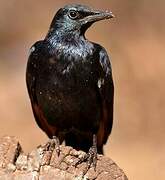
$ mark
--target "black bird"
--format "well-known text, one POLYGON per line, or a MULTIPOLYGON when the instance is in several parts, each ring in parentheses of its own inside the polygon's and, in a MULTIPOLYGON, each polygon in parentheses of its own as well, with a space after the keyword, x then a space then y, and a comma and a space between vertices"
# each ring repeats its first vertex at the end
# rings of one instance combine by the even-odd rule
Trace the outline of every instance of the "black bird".
POLYGON ((96 43, 91 42, 85 38, 85 32, 93 23, 97 21, 114 17, 112 13, 107 11, 96 11, 84 5, 77 5, 67 5, 58 10, 50 26, 50 28, 44 40, 41 40, 35 43, 31 48, 27 65, 26 78, 27 86, 35 119, 40 128, 51 138, 56 137, 59 141, 60 145, 65 140, 66 145, 72 146, 73 148, 87 152, 88 160, 96 165, 97 152, 103 154, 103 146, 107 141, 108 137, 111 132, 113 120, 113 105, 114 89, 112 75, 111 65, 106 51, 103 47, 96 43))

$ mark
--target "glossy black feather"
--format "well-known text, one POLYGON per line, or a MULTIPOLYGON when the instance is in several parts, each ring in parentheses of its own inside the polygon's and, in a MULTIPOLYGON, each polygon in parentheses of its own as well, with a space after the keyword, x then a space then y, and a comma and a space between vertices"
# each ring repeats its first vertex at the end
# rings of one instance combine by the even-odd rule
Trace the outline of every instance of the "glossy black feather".
MULTIPOLYGON (((31 48, 27 66, 26 79, 28 91, 31 101, 33 112, 38 125, 47 133, 50 138, 55 135, 55 136, 59 137, 61 142, 65 140, 67 145, 71 145, 75 148, 87 151, 92 145, 92 135, 98 133, 103 116, 103 108, 106 109, 107 114, 107 118, 104 123, 103 140, 101 140, 100 148, 100 152, 110 133, 112 128, 113 118, 113 97, 114 91, 111 66, 106 50, 99 45, 88 41, 84 36, 84 32, 92 23, 86 23, 86 26, 79 23, 79 20, 69 20, 67 13, 72 6, 67 6, 59 10, 52 22, 49 32, 44 40, 36 42, 31 48), (45 119, 49 126, 54 128, 57 130, 49 132, 42 124, 43 119, 45 119)), ((85 6, 79 6, 74 5, 74 8, 78 8, 85 12, 80 14, 85 17, 91 15, 89 7, 84 10, 85 6)))

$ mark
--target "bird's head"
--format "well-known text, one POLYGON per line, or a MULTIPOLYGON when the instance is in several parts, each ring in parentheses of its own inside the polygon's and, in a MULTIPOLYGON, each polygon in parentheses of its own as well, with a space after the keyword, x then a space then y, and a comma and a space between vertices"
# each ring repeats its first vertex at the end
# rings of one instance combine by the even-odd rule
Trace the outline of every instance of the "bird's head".
POLYGON ((60 9, 58 11, 53 19, 53 20, 50 27, 48 35, 50 35, 52 32, 57 31, 60 33, 64 32, 65 33, 72 33, 77 32, 80 34, 84 34, 85 32, 94 22, 102 20, 107 19, 113 18, 115 16, 109 11, 102 11, 94 10, 88 7, 88 6, 73 4, 71 5, 67 5, 60 9))

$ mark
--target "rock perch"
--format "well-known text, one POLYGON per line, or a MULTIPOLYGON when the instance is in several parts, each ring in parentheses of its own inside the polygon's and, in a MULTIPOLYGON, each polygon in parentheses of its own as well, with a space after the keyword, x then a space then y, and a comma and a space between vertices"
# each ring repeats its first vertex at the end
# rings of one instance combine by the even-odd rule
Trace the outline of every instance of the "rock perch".
POLYGON ((85 170, 86 165, 84 162, 76 167, 74 166, 79 159, 85 154, 81 151, 77 151, 71 147, 66 146, 62 145, 60 147, 61 152, 59 158, 55 150, 45 151, 43 147, 45 144, 39 146, 31 152, 27 154, 24 153, 18 141, 15 137, 5 136, 0 139, 0 180, 57 180, 116 180, 129 180, 124 173, 116 164, 116 163, 109 158, 102 155, 98 155, 98 159, 97 164, 96 171, 91 167, 88 171, 84 177, 83 173, 85 170))

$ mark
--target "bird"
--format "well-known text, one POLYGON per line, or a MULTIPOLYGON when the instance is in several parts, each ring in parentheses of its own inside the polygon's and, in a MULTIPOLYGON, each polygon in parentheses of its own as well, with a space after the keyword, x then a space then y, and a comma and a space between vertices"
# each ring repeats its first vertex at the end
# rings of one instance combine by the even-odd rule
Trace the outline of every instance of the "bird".
POLYGON ((58 10, 51 23, 48 32, 43 40, 37 41, 30 49, 26 70, 26 82, 33 113, 38 126, 45 132, 50 139, 56 139, 57 146, 65 141, 65 144, 79 150, 85 151, 87 155, 84 159, 86 158, 90 165, 93 164, 96 168, 97 154, 103 154, 103 147, 106 143, 112 129, 113 121, 114 87, 111 63, 107 52, 104 47, 96 43, 90 41, 85 37, 85 33, 90 26, 96 22, 101 20, 113 18, 114 16, 111 11, 105 11, 95 10, 85 5, 75 4, 69 4, 58 10))

